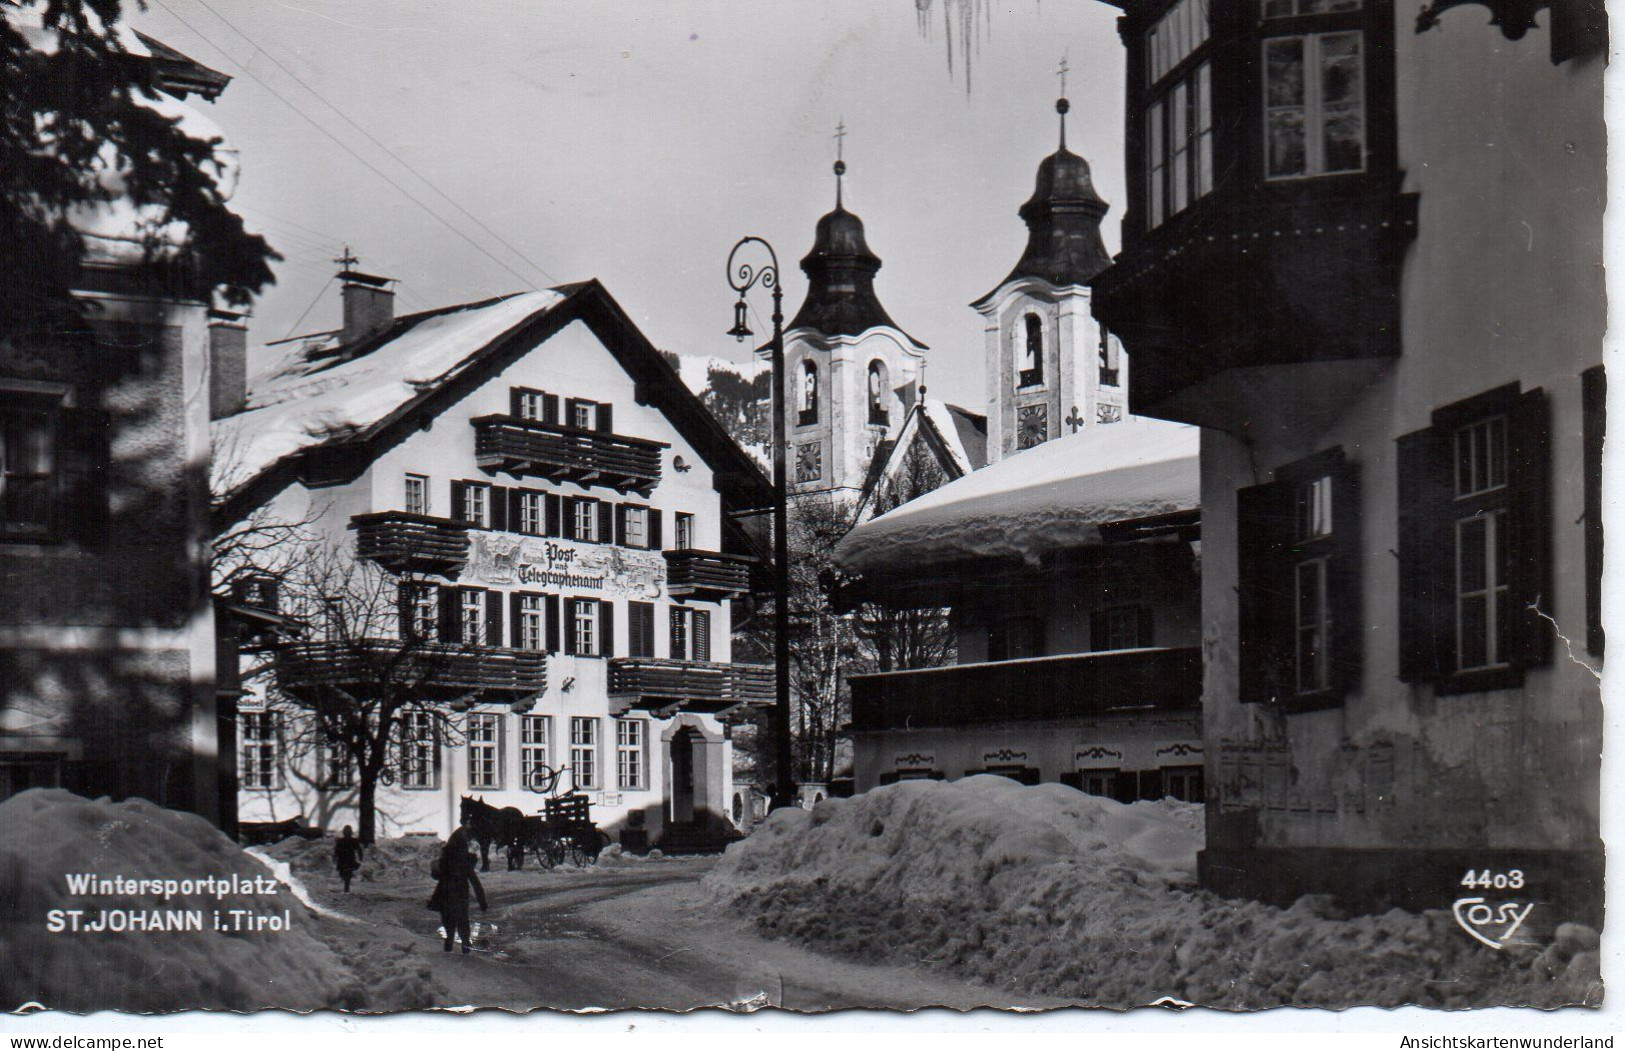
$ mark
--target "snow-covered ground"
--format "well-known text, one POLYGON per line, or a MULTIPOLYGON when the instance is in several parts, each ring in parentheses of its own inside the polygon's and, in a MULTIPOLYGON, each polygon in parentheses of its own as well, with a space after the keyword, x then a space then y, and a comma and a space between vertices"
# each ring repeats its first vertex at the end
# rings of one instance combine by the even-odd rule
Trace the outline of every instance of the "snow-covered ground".
POLYGON ((1467 938, 1447 911, 1339 919, 1324 901, 1307 897, 1288 910, 1220 898, 1194 888, 1195 856, 1202 843, 1202 808, 1169 800, 1125 805, 1052 783, 1029 787, 984 774, 956 782, 908 781, 803 810, 779 810, 750 838, 732 846, 704 883, 717 898, 754 913, 759 931, 870 961, 918 962, 1016 992, 1125 1008, 1168 998, 1237 1010, 1290 1004, 1329 1007, 1414 1004, 1448 1007, 1526 1004, 1549 1006, 1600 1000, 1597 933, 1574 925, 1560 926, 1552 944, 1491 950, 1467 938))
POLYGON ((32 1001, 60 1010, 81 1012, 102 1009, 155 1012, 202 1008, 240 1010, 273 1007, 296 1010, 338 1007, 362 1010, 391 1010, 435 1000, 432 979, 411 946, 391 944, 322 922, 280 883, 271 894, 202 890, 89 895, 70 891, 68 874, 92 874, 106 879, 200 881, 213 877, 245 885, 271 876, 270 870, 198 816, 160 808, 145 801, 92 801, 61 790, 30 790, 0 803, 0 961, 0 1009, 10 1010, 32 1001), (104 911, 147 916, 202 914, 202 930, 50 931, 54 911, 83 911, 82 925, 93 926, 104 911), (236 930, 232 909, 292 920, 288 930, 236 930), (228 929, 215 929, 217 912, 228 929))

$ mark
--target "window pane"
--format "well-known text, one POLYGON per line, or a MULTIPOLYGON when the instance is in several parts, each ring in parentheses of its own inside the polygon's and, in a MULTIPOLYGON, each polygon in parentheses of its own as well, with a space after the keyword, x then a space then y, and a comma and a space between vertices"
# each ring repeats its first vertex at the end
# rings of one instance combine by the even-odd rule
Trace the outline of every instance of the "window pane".
POLYGON ((1324 34, 1318 38, 1321 70, 1321 100, 1324 105, 1357 104, 1363 100, 1362 73, 1360 54, 1360 35, 1356 33, 1324 34))
POLYGON ((1171 105, 1171 129, 1172 161, 1170 214, 1178 214, 1188 203, 1189 139, 1188 119, 1189 115, 1189 86, 1181 81, 1174 89, 1171 105))
POLYGON ((1302 106, 1305 102, 1305 91, 1303 63, 1303 38, 1280 38, 1266 41, 1266 91, 1267 105, 1271 107, 1302 106))
POLYGON ((1303 175, 1307 170, 1303 114, 1301 110, 1284 110, 1271 113, 1269 117, 1269 176, 1303 175))
POLYGON ((1482 517, 1461 521, 1458 526, 1459 544, 1459 589, 1462 594, 1482 591, 1486 587, 1487 523, 1482 517))
POLYGON ((1486 601, 1483 595, 1462 599, 1460 605, 1460 667, 1464 669, 1482 667, 1487 664, 1486 641, 1486 601))
POLYGON ((1498 417, 1489 421, 1485 429, 1485 443, 1487 447, 1487 470, 1484 484, 1487 489, 1506 484, 1507 451, 1506 446, 1506 421, 1504 417, 1498 417))
POLYGON ((1159 225, 1165 216, 1163 175, 1164 165, 1164 147, 1163 106, 1160 102, 1150 108, 1148 123, 1148 143, 1149 222, 1152 227, 1159 225))
POLYGON ((1212 125, 1211 102, 1211 64, 1203 63, 1198 69, 1196 79, 1196 125, 1197 137, 1196 152, 1196 197, 1203 196, 1212 190, 1212 125))

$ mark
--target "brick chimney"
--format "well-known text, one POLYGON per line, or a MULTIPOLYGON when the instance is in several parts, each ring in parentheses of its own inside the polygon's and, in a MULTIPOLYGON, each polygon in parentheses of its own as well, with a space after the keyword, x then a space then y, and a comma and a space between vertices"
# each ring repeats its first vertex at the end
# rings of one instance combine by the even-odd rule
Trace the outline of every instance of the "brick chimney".
POLYGON ((210 385, 209 398, 211 420, 232 415, 242 410, 246 402, 246 370, 247 326, 245 313, 221 309, 211 309, 208 316, 210 385))
POLYGON ((388 287, 395 279, 346 270, 338 275, 342 282, 341 290, 343 310, 342 343, 352 345, 389 327, 394 320, 393 303, 395 293, 388 287))

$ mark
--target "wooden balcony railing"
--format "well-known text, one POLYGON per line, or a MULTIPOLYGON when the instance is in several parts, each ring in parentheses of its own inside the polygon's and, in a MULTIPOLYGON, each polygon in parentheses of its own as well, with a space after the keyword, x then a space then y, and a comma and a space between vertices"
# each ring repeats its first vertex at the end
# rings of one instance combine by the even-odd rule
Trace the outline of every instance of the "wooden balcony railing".
POLYGON ((668 564, 667 587, 672 597, 690 597, 705 600, 718 600, 749 592, 752 558, 710 551, 683 549, 664 552, 668 564))
POLYGON ((609 662, 609 692, 612 697, 622 699, 632 708, 660 711, 690 711, 716 713, 743 705, 770 706, 774 700, 773 667, 765 665, 690 661, 647 658, 612 658, 609 662))
POLYGON ((1119 650, 855 676, 850 679, 854 731, 872 731, 896 728, 953 727, 987 723, 1060 719, 1134 708, 1199 708, 1202 688, 1201 649, 1192 648, 1119 650))
POLYGON ((357 556, 372 561, 393 572, 414 571, 439 573, 452 578, 457 577, 466 565, 470 543, 467 526, 448 519, 399 511, 385 511, 353 516, 349 527, 357 531, 357 556))
POLYGON ((296 695, 326 687, 340 687, 350 691, 387 688, 408 689, 427 699, 451 700, 472 694, 491 699, 512 700, 545 692, 547 685, 547 654, 540 652, 442 643, 408 644, 390 638, 343 641, 311 641, 290 643, 280 648, 275 662, 279 686, 296 695))
POLYGON ((539 477, 554 481, 571 481, 585 486, 602 485, 622 492, 635 491, 646 496, 661 478, 661 452, 667 445, 655 441, 552 424, 513 416, 493 415, 476 418, 471 422, 476 430, 476 462, 483 468, 501 470, 513 474, 539 477))

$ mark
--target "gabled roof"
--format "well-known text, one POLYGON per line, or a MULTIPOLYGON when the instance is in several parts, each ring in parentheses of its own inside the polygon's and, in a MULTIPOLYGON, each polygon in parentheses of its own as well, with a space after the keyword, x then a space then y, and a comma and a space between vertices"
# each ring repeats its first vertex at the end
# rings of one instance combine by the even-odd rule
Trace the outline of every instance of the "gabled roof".
POLYGON ((312 485, 341 484, 358 476, 373 460, 576 320, 585 323, 637 385, 637 399, 662 411, 714 472, 727 509, 736 511, 770 506, 772 489, 763 473, 724 430, 597 280, 402 316, 388 328, 352 346, 342 346, 333 332, 260 347, 250 363, 250 395, 244 411, 214 423, 216 527, 239 521, 297 480, 312 485))
POLYGON ((958 406, 947 405, 939 400, 928 397, 915 401, 895 439, 879 443, 866 482, 856 519, 861 522, 875 516, 875 495, 885 480, 898 476, 914 446, 920 445, 933 457, 950 482, 986 465, 986 418, 958 406))

